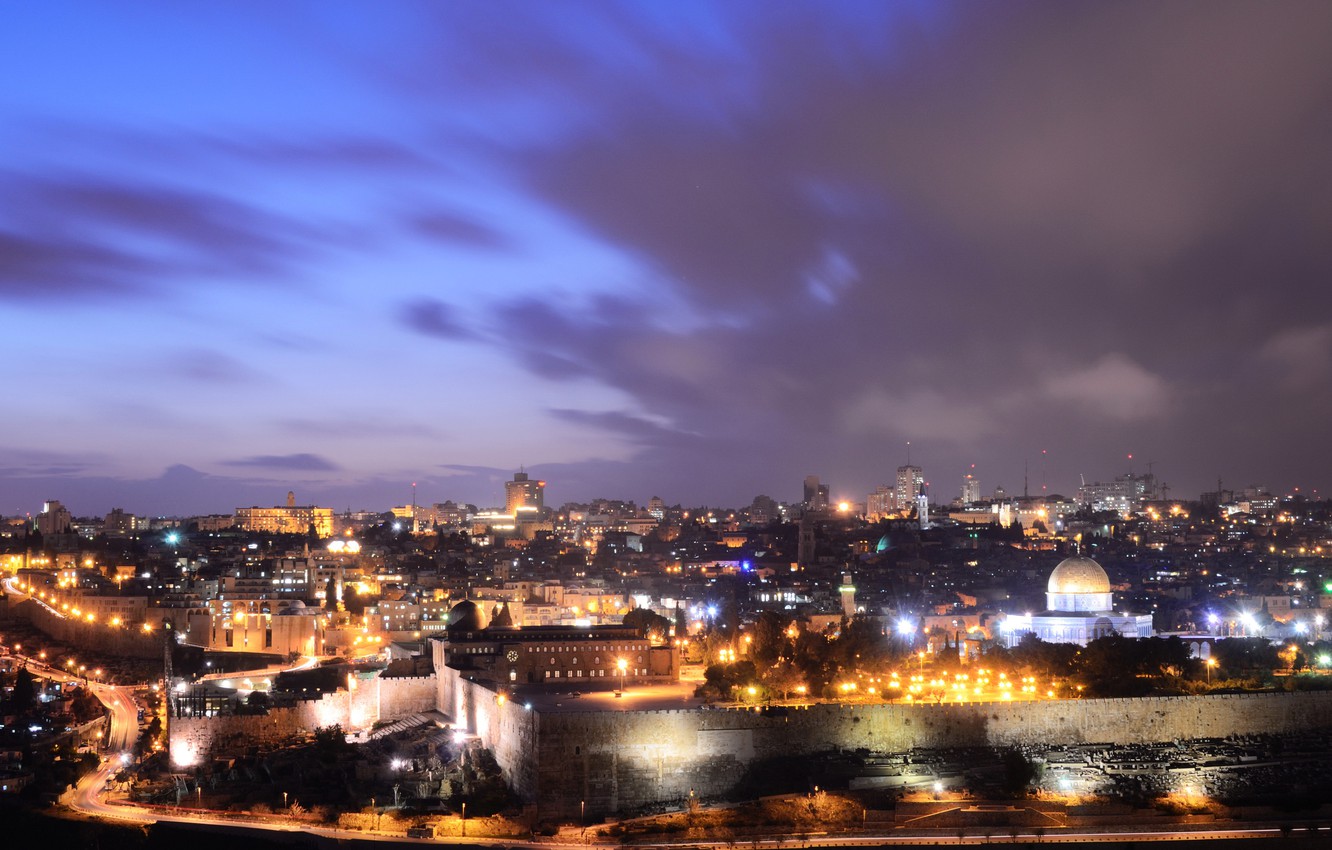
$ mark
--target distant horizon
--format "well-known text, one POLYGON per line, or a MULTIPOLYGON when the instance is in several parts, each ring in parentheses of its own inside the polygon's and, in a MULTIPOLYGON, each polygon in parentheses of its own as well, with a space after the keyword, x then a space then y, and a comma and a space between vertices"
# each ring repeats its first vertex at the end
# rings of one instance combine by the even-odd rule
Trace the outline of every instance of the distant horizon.
MULTIPOLYGON (((138 516, 176 518, 234 513, 236 508, 283 506, 288 492, 294 492, 297 504, 331 508, 337 513, 367 511, 381 513, 412 503, 412 481, 401 484, 379 480, 372 485, 387 497, 375 503, 348 501, 348 493, 360 491, 363 485, 349 485, 346 489, 312 486, 310 482, 252 482, 209 475, 178 465, 159 478, 131 481, 65 479, 57 483, 44 497, 33 500, 31 508, 17 510, 5 505, 0 514, 10 517, 38 514, 46 500, 57 499, 76 517, 104 516, 117 507, 138 516), (156 486, 174 494, 173 499, 196 507, 187 510, 165 508, 164 497, 153 492, 156 486), (252 498, 237 500, 226 506, 212 492, 251 494, 252 498), (80 508, 80 500, 93 503, 93 508, 80 508), (137 502, 153 504, 147 509, 136 507, 137 502)), ((739 509, 747 507, 761 494, 792 506, 801 502, 802 477, 783 490, 761 488, 734 500, 671 497, 665 490, 626 496, 624 485, 610 485, 589 495, 561 496, 561 481, 541 474, 542 465, 525 467, 530 476, 547 481, 546 502, 549 507, 607 499, 632 502, 642 508, 655 495, 671 506, 739 509)), ((519 470, 477 470, 444 479, 416 481, 417 505, 428 506, 449 502, 475 505, 480 509, 499 507, 505 502, 503 485, 519 470), (489 498, 473 496, 481 487, 493 494, 489 498), (451 485, 453 489, 444 495, 432 495, 451 485)), ((878 485, 892 486, 895 479, 891 476, 861 492, 851 492, 819 476, 822 483, 831 484, 830 504, 846 501, 862 506, 878 485)), ((1223 481, 1223 489, 1239 493, 1254 485, 1279 498, 1301 495, 1315 501, 1321 498, 1318 490, 1301 488, 1277 489, 1253 482, 1234 486, 1223 481)), ((1027 491, 1031 498, 1059 496, 1076 501, 1079 485, 1062 488, 1048 487, 1043 493, 1038 482, 1027 491)), ((927 480, 927 491, 933 504, 948 504, 960 494, 961 477, 951 495, 927 480)), ((1169 501, 1192 502, 1217 488, 1185 494, 1170 486, 1169 501)), ((1020 484, 1016 487, 1004 486, 1006 498, 1017 499, 1024 495, 1020 484)), ((995 487, 982 481, 981 501, 991 500, 995 487)), ((1109 482, 1124 473, 1087 479, 1088 483, 1109 482)), ((5 482, 11 502, 13 480, 5 482)))

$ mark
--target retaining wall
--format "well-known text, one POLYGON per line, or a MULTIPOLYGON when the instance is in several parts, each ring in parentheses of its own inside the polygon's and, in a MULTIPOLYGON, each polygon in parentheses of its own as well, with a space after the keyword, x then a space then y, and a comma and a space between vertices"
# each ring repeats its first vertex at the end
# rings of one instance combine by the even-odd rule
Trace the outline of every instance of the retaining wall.
POLYGON ((881 753, 926 748, 1094 743, 1130 744, 1332 728, 1332 692, 938 705, 815 705, 766 715, 750 710, 683 710, 538 713, 504 700, 480 685, 460 680, 453 683, 457 719, 483 738, 517 794, 539 803, 541 817, 576 818, 584 801, 588 815, 601 815, 684 801, 689 795, 720 796, 731 790, 752 766, 761 768, 767 759, 860 749, 881 753))

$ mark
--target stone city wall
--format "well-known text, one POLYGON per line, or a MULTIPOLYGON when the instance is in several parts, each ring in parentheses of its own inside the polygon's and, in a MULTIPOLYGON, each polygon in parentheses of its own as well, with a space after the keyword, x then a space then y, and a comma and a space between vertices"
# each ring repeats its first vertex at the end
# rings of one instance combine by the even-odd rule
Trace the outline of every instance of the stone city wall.
POLYGON ((28 621, 36 628, 52 638, 65 644, 107 654, 139 658, 160 658, 163 653, 161 633, 148 634, 138 630, 126 628, 115 628, 101 622, 92 623, 58 616, 45 607, 30 600, 25 600, 11 607, 12 614, 28 621))
POLYGON ((379 692, 378 714, 381 720, 392 720, 435 709, 437 693, 435 675, 423 677, 381 677, 377 679, 379 692))
POLYGON ((434 708, 435 681, 433 676, 384 679, 377 676, 365 677, 349 676, 350 689, 324 694, 319 699, 299 702, 295 706, 270 709, 266 715, 245 715, 204 718, 172 718, 170 722, 170 749, 173 765, 184 768, 198 764, 214 753, 241 751, 253 745, 272 746, 335 724, 350 732, 368 729, 380 721, 390 721, 434 708))
POLYGON ((585 801, 587 813, 600 815, 685 800, 691 791, 700 796, 719 796, 731 790, 749 770, 773 758, 860 749, 876 752, 901 752, 914 748, 1071 743, 1133 744, 1332 727, 1332 692, 944 705, 817 705, 763 714, 749 710, 692 710, 535 713, 504 700, 479 685, 462 681, 455 683, 460 718, 491 748, 517 794, 540 803, 542 817, 574 817, 585 801))

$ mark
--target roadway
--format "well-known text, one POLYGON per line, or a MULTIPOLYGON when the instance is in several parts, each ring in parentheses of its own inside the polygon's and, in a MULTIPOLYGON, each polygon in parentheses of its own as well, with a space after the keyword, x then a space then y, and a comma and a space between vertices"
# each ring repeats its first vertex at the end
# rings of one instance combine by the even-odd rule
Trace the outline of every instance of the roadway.
MULTIPOLYGON (((1246 840, 1281 838, 1285 835, 1279 826, 1257 824, 1241 826, 1216 826, 1186 829, 1109 831, 1104 829, 1024 831, 1013 833, 999 828, 975 829, 959 834, 955 829, 905 834, 898 832, 846 835, 795 834, 747 839, 744 843, 754 848, 829 847, 865 847, 895 845, 909 845, 1025 843, 1120 843, 1125 842, 1246 840)), ((102 797, 106 783, 118 766, 112 760, 84 778, 61 799, 66 806, 85 815, 144 824, 163 822, 248 828, 281 832, 304 832, 340 841, 355 840, 502 846, 517 848, 550 848, 553 842, 521 841, 466 836, 416 839, 397 834, 376 833, 236 817, 219 817, 201 810, 164 811, 127 804, 109 804, 102 797)), ((719 850, 734 845, 721 838, 714 841, 698 840, 675 842, 637 843, 633 846, 671 850, 719 850)), ((605 850, 607 844, 569 842, 567 834, 557 841, 561 850, 605 850)))

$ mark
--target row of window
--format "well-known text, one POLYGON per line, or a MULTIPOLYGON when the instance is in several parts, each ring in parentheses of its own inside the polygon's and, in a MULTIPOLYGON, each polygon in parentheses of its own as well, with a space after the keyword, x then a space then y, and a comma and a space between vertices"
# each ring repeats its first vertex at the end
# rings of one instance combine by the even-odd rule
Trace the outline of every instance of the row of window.
POLYGON ((598 645, 590 646, 586 645, 576 646, 538 646, 528 647, 528 651, 549 653, 556 652, 583 651, 592 650, 618 652, 642 649, 641 645, 635 644, 633 645, 598 645))
MULTIPOLYGON (((547 670, 544 677, 548 679, 569 678, 584 678, 584 670, 547 670)), ((609 675, 613 676, 618 675, 618 670, 604 670, 587 670, 587 678, 603 678, 609 675)), ((635 668, 625 671, 625 676, 635 676, 646 675, 646 671, 635 668)))

